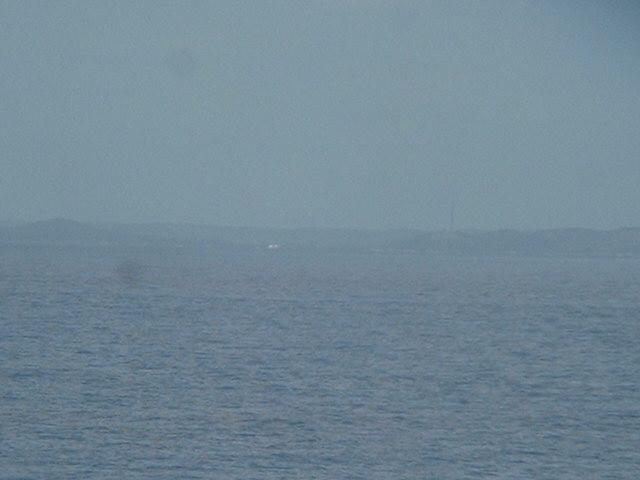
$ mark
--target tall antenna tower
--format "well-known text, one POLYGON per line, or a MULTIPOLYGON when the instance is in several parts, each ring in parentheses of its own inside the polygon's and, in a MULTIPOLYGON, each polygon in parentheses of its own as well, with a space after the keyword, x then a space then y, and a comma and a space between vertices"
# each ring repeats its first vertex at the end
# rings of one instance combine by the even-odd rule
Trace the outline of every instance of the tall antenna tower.
POLYGON ((455 205, 455 200, 451 200, 450 216, 449 227, 448 232, 451 233, 453 232, 454 225, 455 205))

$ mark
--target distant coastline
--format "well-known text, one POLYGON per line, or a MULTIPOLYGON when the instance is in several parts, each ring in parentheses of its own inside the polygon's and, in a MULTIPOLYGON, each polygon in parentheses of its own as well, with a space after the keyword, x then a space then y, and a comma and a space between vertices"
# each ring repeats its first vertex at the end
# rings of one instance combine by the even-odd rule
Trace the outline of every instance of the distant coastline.
POLYGON ((49 245, 94 247, 113 246, 238 249, 269 249, 269 245, 279 245, 278 251, 353 251, 373 253, 396 253, 443 255, 548 256, 640 256, 640 228, 633 227, 610 230, 571 228, 528 231, 512 230, 427 231, 413 230, 370 230, 327 228, 296 228, 292 229, 185 225, 156 223, 120 224, 90 224, 62 218, 22 224, 0 224, 0 245, 49 245))

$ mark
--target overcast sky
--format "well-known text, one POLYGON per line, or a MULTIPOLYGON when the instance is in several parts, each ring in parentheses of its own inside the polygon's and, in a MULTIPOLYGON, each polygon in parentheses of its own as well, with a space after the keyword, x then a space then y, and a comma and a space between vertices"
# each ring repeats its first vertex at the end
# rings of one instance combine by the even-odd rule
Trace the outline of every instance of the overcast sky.
POLYGON ((558 0, 408 1, 399 0, 245 1, 4 1, 0 2, 0 220, 38 220, 61 216, 84 221, 162 222, 289 227, 304 226, 447 229, 454 204, 454 228, 506 228, 529 229, 578 226, 596 228, 640 226, 640 5, 633 1, 558 0))

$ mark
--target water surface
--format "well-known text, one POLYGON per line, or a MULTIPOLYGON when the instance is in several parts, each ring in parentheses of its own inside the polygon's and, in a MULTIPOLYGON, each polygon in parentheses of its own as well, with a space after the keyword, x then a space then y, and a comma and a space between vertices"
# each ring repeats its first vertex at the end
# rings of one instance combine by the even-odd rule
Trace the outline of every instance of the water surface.
POLYGON ((640 267, 639 259, 432 258, 427 256, 368 254, 294 254, 281 250, 240 253, 22 247, 5 247, 0 258, 0 470, 5 479, 145 479, 393 479, 563 478, 636 479, 640 466, 640 267))

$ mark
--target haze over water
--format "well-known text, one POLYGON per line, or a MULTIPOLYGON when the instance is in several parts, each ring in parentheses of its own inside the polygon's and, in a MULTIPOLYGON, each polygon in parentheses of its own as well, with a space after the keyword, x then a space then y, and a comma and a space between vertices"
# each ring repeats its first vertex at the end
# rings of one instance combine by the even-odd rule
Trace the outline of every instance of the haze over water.
POLYGON ((640 212, 640 39, 638 2, 498 0, 470 1, 297 1, 32 1, 0 2, 0 473, 3 479, 408 479, 636 479, 640 470, 640 229, 640 212))

